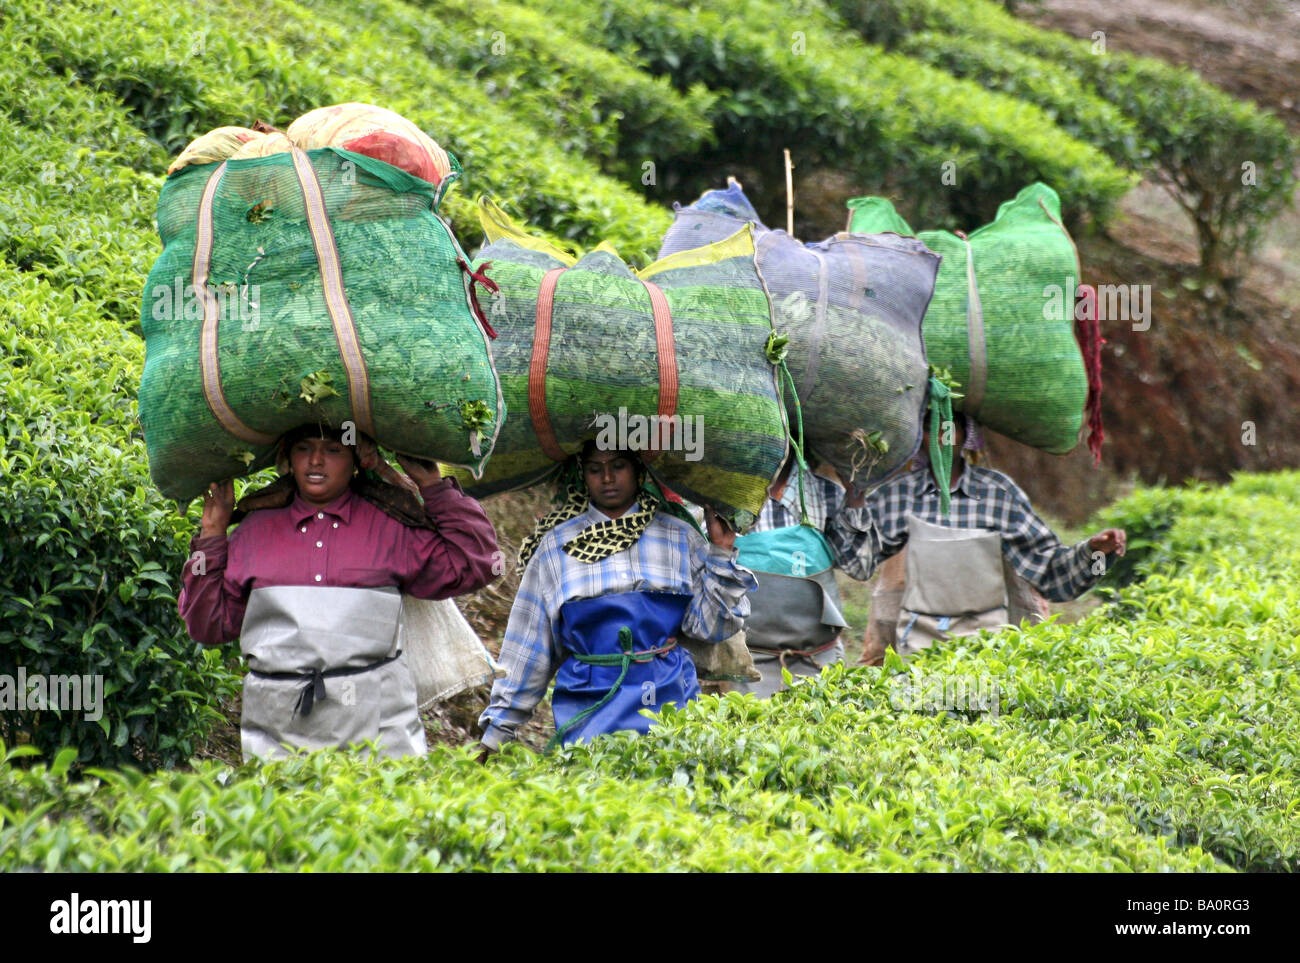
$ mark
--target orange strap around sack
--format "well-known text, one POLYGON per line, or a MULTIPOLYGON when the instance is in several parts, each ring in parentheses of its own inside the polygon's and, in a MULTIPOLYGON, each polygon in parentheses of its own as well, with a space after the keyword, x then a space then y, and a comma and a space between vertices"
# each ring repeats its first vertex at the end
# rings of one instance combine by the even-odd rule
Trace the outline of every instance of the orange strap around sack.
MULTIPOLYGON (((675 348, 675 341, 670 309, 664 294, 655 284, 642 280, 651 298, 655 329, 659 375, 659 394, 658 413, 662 420, 676 414, 679 387, 675 348)), ((645 462, 653 461, 660 451, 652 446, 642 457, 645 462)))
POLYGON ((345 291, 341 270, 341 263, 320 185, 310 161, 304 152, 296 147, 291 154, 303 197, 308 225, 316 252, 325 301, 348 378, 350 408, 357 430, 373 438, 375 434, 368 371, 358 338, 355 323, 345 291))
POLYGON ((551 336, 554 295, 559 276, 566 268, 555 268, 545 274, 540 285, 535 316, 535 327, 532 353, 529 370, 528 389, 529 412, 540 446, 545 454, 553 460, 562 461, 568 457, 557 441, 547 410, 545 398, 545 385, 551 336))
MULTIPOLYGON (((543 276, 538 293, 533 346, 529 370, 528 389, 529 412, 540 447, 547 456, 556 461, 561 461, 568 457, 557 441, 547 408, 545 394, 555 292, 559 277, 568 268, 553 268, 543 276)), ((671 311, 663 293, 656 285, 643 280, 651 301, 655 328, 659 379, 658 415, 663 419, 676 413, 679 385, 671 311)), ((642 455, 645 461, 652 461, 659 451, 652 448, 642 455)))
POLYGON ((269 445, 275 442, 275 436, 256 431, 243 424, 226 400, 221 384, 218 349, 220 317, 219 305, 208 284, 213 246, 213 209, 215 194, 227 167, 223 161, 208 178, 202 195, 197 218, 195 250, 192 262, 191 286, 201 302, 203 317, 200 339, 200 369, 205 399, 214 416, 225 431, 251 444, 269 445))

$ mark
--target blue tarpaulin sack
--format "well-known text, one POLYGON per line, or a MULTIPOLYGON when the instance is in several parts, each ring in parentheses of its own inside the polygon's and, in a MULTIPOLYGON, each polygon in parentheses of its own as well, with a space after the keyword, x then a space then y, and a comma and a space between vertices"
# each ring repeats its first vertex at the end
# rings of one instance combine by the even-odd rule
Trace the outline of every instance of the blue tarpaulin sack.
MULTIPOLYGON (((785 232, 765 228, 734 178, 725 190, 708 191, 688 207, 675 206, 676 218, 663 241, 659 258, 693 249, 732 235, 746 223, 754 224, 757 267, 771 297, 773 328, 790 338, 786 361, 801 405, 805 445, 833 466, 843 482, 870 489, 903 466, 919 448, 929 371, 920 327, 933 293, 940 258, 915 239, 891 234, 838 234, 824 241, 805 245, 785 232)), ((796 422, 793 396, 786 392, 792 423, 796 422)))

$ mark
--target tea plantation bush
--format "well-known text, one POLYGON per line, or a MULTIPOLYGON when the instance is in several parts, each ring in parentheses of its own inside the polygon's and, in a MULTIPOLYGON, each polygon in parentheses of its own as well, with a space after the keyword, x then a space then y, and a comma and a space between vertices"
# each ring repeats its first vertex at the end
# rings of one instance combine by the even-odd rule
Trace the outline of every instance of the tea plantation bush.
POLYGON ((1119 600, 1075 625, 1052 625, 965 641, 883 669, 834 667, 767 702, 733 694, 705 699, 666 714, 648 737, 617 735, 542 758, 515 746, 480 768, 466 750, 439 749, 422 760, 372 762, 328 752, 236 771, 208 763, 185 773, 96 772, 72 781, 64 758, 33 766, 0 765, 0 868, 7 870, 437 869, 1194 871, 1300 870, 1300 683, 1290 668, 1300 656, 1300 473, 1243 477, 1223 489, 1148 490, 1109 511, 1103 520, 1147 518, 1162 547, 1141 561, 1119 600))
MULTIPOLYGON (((1073 217, 1087 211, 1102 218, 1135 181, 1100 150, 1069 135, 1033 102, 994 93, 913 59, 862 42, 819 3, 776 3, 765 0, 712 0, 702 3, 601 0, 585 23, 583 38, 645 59, 650 70, 668 75, 681 90, 702 83, 721 95, 709 113, 718 135, 718 147, 695 158, 725 167, 740 158, 765 170, 771 185, 780 183, 781 147, 797 149, 799 159, 853 173, 862 183, 887 183, 909 201, 924 205, 918 220, 959 225, 991 220, 999 203, 1035 179, 1047 182, 1061 194, 1073 217), (959 172, 956 184, 935 190, 948 162, 959 172)), ((555 19, 567 10, 563 0, 539 0, 555 19)))
POLYGON ((0 124, 9 151, 0 203, 0 589, 0 675, 103 675, 102 717, 89 722, 84 712, 13 708, 0 713, 0 735, 12 744, 22 739, 47 752, 73 745, 83 764, 173 765, 192 757, 218 713, 216 707, 236 681, 215 651, 202 654, 177 622, 174 595, 190 526, 151 488, 134 403, 144 346, 119 320, 137 316, 142 278, 152 257, 151 210, 160 178, 146 171, 166 160, 158 146, 125 121, 125 113, 110 97, 60 77, 31 71, 35 53, 9 20, 0 25, 0 42, 13 53, 0 68, 0 86, 25 93, 0 124))
POLYGON ((17 706, 0 713, 0 733, 12 744, 21 734, 47 753, 68 745, 83 763, 172 765, 192 757, 215 719, 220 698, 232 695, 237 678, 225 669, 219 650, 200 651, 178 622, 175 594, 193 520, 180 519, 150 484, 133 401, 144 349, 136 338, 99 315, 93 302, 79 302, 72 289, 57 290, 0 262, 0 437, 2 441, 0 501, 0 675, 54 675, 103 676, 101 714, 17 706))
POLYGON ((857 175, 865 192, 890 183, 929 197, 943 160, 970 174, 948 215, 1001 202, 1027 180, 1045 177, 1080 209, 1102 214, 1151 155, 1167 172, 1217 170, 1242 150, 1269 176, 1251 198, 1220 192, 1249 229, 1280 197, 1273 121, 1249 107, 1230 107, 1174 69, 1128 59, 1085 60, 1077 43, 1007 20, 983 3, 967 25, 922 0, 891 0, 872 8, 898 30, 856 34, 820 4, 713 0, 698 7, 605 0, 589 20, 560 4, 449 0, 235 0, 174 5, 0 0, 0 137, 6 148, 0 228, 0 674, 103 675, 103 718, 33 709, 0 712, 0 868, 947 868, 1296 869, 1296 682, 1282 669, 1296 660, 1296 476, 1242 478, 1227 490, 1144 491, 1111 512, 1133 535, 1133 554, 1112 572, 1119 602, 1084 623, 967 642, 900 668, 835 670, 767 704, 728 695, 668 715, 650 738, 615 737, 544 759, 515 748, 483 769, 446 748, 423 760, 372 764, 330 753, 256 769, 134 773, 192 760, 237 681, 219 651, 202 651, 184 635, 174 596, 196 510, 184 519, 150 487, 134 401, 144 351, 135 330, 143 281, 158 248, 152 219, 166 161, 192 137, 220 124, 288 121, 311 107, 348 100, 376 101, 411 116, 458 156, 468 174, 443 208, 470 247, 479 237, 472 196, 491 191, 516 216, 558 241, 588 246, 608 237, 633 261, 649 260, 672 216, 645 198, 734 162, 773 165, 784 143, 857 175), (909 710, 938 681, 987 677, 997 683, 998 712, 909 710), (885 50, 918 29, 991 40, 988 49, 1017 60, 1016 79, 950 41, 885 50), (660 165, 659 187, 641 181, 645 159, 660 165), (1053 57, 1069 68, 1057 73, 1027 69, 1053 57))
POLYGON ((28 272, 83 301, 97 303, 101 314, 126 322, 138 318, 140 290, 158 246, 153 238, 153 210, 167 159, 164 151, 129 122, 127 113, 112 97, 47 70, 32 68, 38 53, 14 21, 0 20, 0 43, 13 55, 0 60, 0 90, 23 91, 0 116, 0 132, 8 151, 0 200, 0 258, 20 271, 28 272))
POLYGON ((934 31, 921 31, 904 37, 897 50, 958 76, 971 79, 989 89, 1012 95, 1041 107, 1061 128, 1080 140, 1096 146, 1122 166, 1141 170, 1149 159, 1149 150, 1144 147, 1135 123, 1118 108, 1090 90, 1076 77, 1061 70, 1051 61, 1024 53, 1014 47, 989 40, 974 44, 965 36, 934 31))
MULTIPOLYGON (((125 107, 129 121, 174 155, 193 137, 221 124, 249 125, 256 119, 283 126, 312 107, 353 100, 378 103, 404 114, 432 134, 460 160, 468 175, 443 210, 471 246, 480 235, 469 192, 491 192, 512 203, 512 211, 552 234, 590 244, 609 236, 632 258, 651 259, 671 218, 665 210, 647 205, 631 188, 600 174, 589 160, 560 151, 545 133, 514 117, 455 71, 442 69, 411 47, 401 22, 366 21, 346 3, 320 4, 318 9, 284 0, 262 4, 240 0, 168 6, 126 1, 130 16, 103 17, 101 4, 7 0, 6 34, 25 39, 36 58, 22 66, 38 77, 44 72, 113 95, 125 107)), ((425 30, 442 30, 435 15, 424 17, 425 30)), ((154 203, 146 201, 141 207, 150 218, 154 203)))
MULTIPOLYGON (((1077 83, 1115 106, 1134 123, 1141 138, 1140 154, 1151 156, 1142 166, 1170 191, 1197 228, 1202 270, 1211 277, 1237 277, 1265 224, 1289 204, 1297 181, 1292 167, 1298 144, 1275 115, 1236 99, 1188 69, 1116 51, 1052 31, 1041 30, 1008 14, 999 4, 983 0, 954 5, 943 0, 827 0, 847 24, 869 40, 913 53, 925 39, 941 33, 951 38, 925 57, 997 90, 1009 90, 1035 103, 1044 103, 1043 75, 1077 83), (957 54, 957 47, 981 50, 979 54, 957 54)), ((1132 155, 1127 138, 1102 137, 1094 142, 1126 165, 1132 155)), ((1093 110, 1089 99, 1079 98, 1054 108, 1082 125, 1093 110)))
POLYGON ((565 152, 598 160, 605 171, 618 173, 630 184, 641 182, 643 160, 690 155, 714 136, 706 114, 717 97, 701 84, 680 93, 664 77, 655 77, 621 57, 577 39, 554 20, 524 5, 495 0, 424 0, 418 7, 389 0, 361 0, 353 6, 358 15, 400 25, 414 48, 436 62, 477 80, 491 98, 537 129, 551 131, 553 142, 565 152))

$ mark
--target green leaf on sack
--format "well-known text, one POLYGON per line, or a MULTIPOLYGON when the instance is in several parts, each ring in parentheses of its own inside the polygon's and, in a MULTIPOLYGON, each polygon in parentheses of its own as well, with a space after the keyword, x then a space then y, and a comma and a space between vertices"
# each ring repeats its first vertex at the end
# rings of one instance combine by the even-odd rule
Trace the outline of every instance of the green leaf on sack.
POLYGON ((338 397, 339 393, 333 386, 333 377, 328 371, 320 370, 303 377, 300 382, 300 397, 310 405, 314 405, 329 397, 338 397))

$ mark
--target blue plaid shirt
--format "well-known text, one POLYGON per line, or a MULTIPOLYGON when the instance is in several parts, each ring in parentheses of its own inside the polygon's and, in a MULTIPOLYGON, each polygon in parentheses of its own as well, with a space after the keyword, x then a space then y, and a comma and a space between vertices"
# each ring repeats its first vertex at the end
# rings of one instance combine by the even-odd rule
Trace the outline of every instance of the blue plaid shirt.
MULTIPOLYGON (((687 523, 661 510, 635 544, 597 563, 585 563, 563 552, 563 545, 589 526, 608 520, 608 516, 590 504, 584 514, 561 523, 544 535, 527 566, 509 617, 500 659, 508 674, 493 684, 489 705, 480 718, 483 744, 494 748, 512 737, 517 727, 529 719, 566 655, 557 646, 554 632, 561 606, 567 601, 627 592, 666 592, 693 596, 682 622, 682 633, 695 639, 718 642, 740 631, 751 610, 747 594, 758 586, 754 574, 736 563, 736 553, 710 544, 687 523)), ((636 503, 627 511, 634 512, 640 507, 636 503)))
MULTIPOLYGON (((841 485, 823 476, 795 468, 803 477, 804 504, 810 524, 824 534, 833 552, 835 566, 856 580, 867 580, 874 571, 872 530, 867 517, 859 510, 847 509, 844 504, 846 493, 841 485)), ((793 470, 779 500, 769 495, 749 533, 757 533, 800 524, 800 499, 798 482, 793 470)))
POLYGON ((868 495, 865 508, 848 511, 853 523, 870 531, 872 568, 904 547, 908 538, 907 517, 911 513, 932 524, 997 532, 1001 535, 1003 555, 1014 570, 1052 602, 1073 600, 1096 584, 1104 570, 1104 562, 1096 564, 1086 539, 1073 546, 1065 546, 1032 509, 1026 495, 1008 476, 998 471, 965 464, 956 488, 951 493, 950 516, 940 514, 940 491, 928 467, 910 472, 880 486, 868 495))

